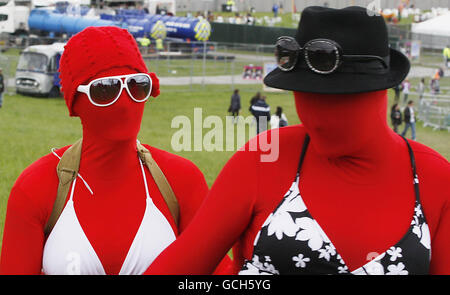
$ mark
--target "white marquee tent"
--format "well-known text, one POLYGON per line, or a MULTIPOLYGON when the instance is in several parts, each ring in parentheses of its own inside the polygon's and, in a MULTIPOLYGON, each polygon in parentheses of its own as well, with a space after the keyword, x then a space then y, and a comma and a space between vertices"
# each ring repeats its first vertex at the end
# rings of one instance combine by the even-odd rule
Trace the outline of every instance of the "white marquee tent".
POLYGON ((450 12, 447 13, 423 22, 419 23, 412 24, 412 32, 419 34, 426 34, 430 35, 450 37, 450 12))

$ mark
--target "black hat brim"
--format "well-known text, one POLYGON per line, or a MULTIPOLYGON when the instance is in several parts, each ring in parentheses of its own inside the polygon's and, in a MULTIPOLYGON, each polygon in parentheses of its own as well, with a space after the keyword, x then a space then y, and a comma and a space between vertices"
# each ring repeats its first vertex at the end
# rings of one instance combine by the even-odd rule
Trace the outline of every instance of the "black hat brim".
POLYGON ((388 89, 398 85, 407 77, 410 69, 410 63, 407 57, 398 50, 390 49, 390 69, 388 73, 384 74, 372 74, 350 73, 338 72, 328 75, 318 74, 308 69, 297 67, 293 70, 288 72, 284 72, 277 68, 268 74, 264 79, 264 84, 270 87, 280 89, 303 92, 327 94, 350 94, 375 91, 388 89))

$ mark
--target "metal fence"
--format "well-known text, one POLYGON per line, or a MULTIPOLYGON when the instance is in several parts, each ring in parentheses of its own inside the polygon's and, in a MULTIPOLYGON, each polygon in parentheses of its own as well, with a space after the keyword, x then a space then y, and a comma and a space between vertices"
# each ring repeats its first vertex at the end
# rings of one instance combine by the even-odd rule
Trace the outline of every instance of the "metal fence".
MULTIPOLYGON (((450 95, 444 94, 432 94, 424 93, 420 99, 420 93, 411 93, 412 100, 416 102, 418 106, 418 112, 417 119, 423 122, 424 127, 428 126, 433 128, 433 130, 445 130, 450 131, 450 95)), ((444 90, 450 90, 449 88, 444 90)))
MULTIPOLYGON (((168 86, 165 91, 192 91, 203 90, 208 87, 210 91, 232 90, 239 87, 244 92, 250 92, 261 91, 263 86, 261 73, 244 77, 245 69, 263 69, 266 62, 274 63, 273 50, 273 45, 247 44, 237 44, 213 42, 164 42, 164 50, 157 52, 154 42, 148 47, 139 47, 149 70, 156 73, 160 79, 161 87, 168 86), (209 88, 208 85, 215 85, 209 88)), ((0 66, 3 70, 9 93, 15 93, 15 73, 21 50, 30 45, 39 44, 50 44, 54 42, 64 42, 64 39, 41 38, 39 42, 33 38, 18 38, 13 40, 0 40, 0 66)))
MULTIPOLYGON (((165 42, 163 51, 157 52, 153 43, 150 47, 140 47, 141 51, 149 70, 156 73, 160 79, 161 87, 166 91, 203 91, 207 89, 212 92, 217 91, 230 91, 238 88, 243 92, 253 92, 265 90, 261 79, 264 74, 265 65, 274 64, 273 45, 231 43, 211 42, 193 42, 189 43, 165 42), (253 71, 249 77, 247 70, 253 71), (263 71, 262 76, 258 69, 263 71)), ((18 62, 20 51, 28 44, 35 44, 37 40, 18 39, 8 43, 3 41, 3 51, 0 55, 0 66, 3 70, 9 93, 15 92, 15 70, 18 62)), ((429 52, 423 52, 419 63, 420 71, 414 74, 418 77, 428 77, 436 66, 442 63, 442 57, 429 52)), ((60 39, 47 39, 41 38, 40 41, 45 44, 64 41, 60 39)))
POLYGON ((159 77, 162 87, 167 86, 175 86, 166 89, 170 91, 189 91, 204 90, 207 86, 209 91, 215 91, 232 90, 236 88, 240 88, 242 92, 250 92, 261 91, 263 86, 262 81, 262 71, 265 63, 274 63, 273 50, 273 46, 261 45, 236 44, 212 42, 207 42, 191 43, 189 49, 175 42, 168 42, 164 44, 166 52, 157 54, 150 49, 141 47, 141 51, 150 71, 156 72, 159 77))
POLYGON ((15 75, 17 62, 18 60, 18 56, 13 56, 2 54, 0 52, 0 68, 2 69, 2 73, 4 78, 6 88, 5 92, 8 94, 12 94, 15 93, 15 83, 14 79, 15 75))
POLYGON ((413 40, 417 40, 421 42, 421 47, 425 49, 437 50, 441 54, 444 47, 450 44, 450 37, 445 36, 441 36, 426 34, 419 34, 411 32, 409 25, 387 25, 389 36, 394 40, 396 39, 402 41, 413 40))
POLYGON ((450 131, 450 96, 446 96, 446 98, 424 98, 420 101, 419 108, 419 119, 424 122, 424 126, 429 126, 436 130, 443 129, 450 131))
MULTIPOLYGON (((235 3, 237 11, 248 11, 253 6, 258 12, 271 12, 273 4, 281 4, 284 12, 292 12, 293 4, 295 4, 295 8, 300 11, 309 6, 326 4, 330 7, 337 8, 342 8, 355 5, 365 7, 374 2, 374 0, 293 0, 280 0, 276 1, 272 0, 236 0, 235 3)), ((199 1, 189 0, 177 0, 177 11, 221 11, 222 5, 226 3, 226 0, 203 0, 199 1)), ((450 7, 450 0, 411 0, 410 3, 416 7, 422 9, 430 9, 433 7, 450 7)), ((397 8, 400 2, 399 0, 379 0, 380 6, 382 8, 397 8)))
POLYGON ((429 49, 443 50, 446 46, 450 44, 450 37, 425 34, 409 33, 409 34, 408 38, 412 40, 417 40, 421 41, 422 47, 429 49))

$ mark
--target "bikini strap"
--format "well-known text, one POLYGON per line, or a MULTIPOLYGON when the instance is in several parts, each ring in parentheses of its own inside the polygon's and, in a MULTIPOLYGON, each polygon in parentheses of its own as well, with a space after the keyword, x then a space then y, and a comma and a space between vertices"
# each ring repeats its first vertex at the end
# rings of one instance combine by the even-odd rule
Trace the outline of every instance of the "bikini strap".
POLYGON ((308 134, 306 134, 303 144, 303 145, 301 153, 299 162, 297 171, 297 175, 299 175, 301 167, 303 163, 307 149, 308 146, 310 141, 310 138, 308 134))
POLYGON ((408 141, 404 136, 400 135, 406 143, 408 148, 410 159, 412 169, 413 181, 415 192, 415 194, 416 202, 420 203, 420 198, 419 181, 418 176, 416 170, 416 163, 413 151, 408 141))

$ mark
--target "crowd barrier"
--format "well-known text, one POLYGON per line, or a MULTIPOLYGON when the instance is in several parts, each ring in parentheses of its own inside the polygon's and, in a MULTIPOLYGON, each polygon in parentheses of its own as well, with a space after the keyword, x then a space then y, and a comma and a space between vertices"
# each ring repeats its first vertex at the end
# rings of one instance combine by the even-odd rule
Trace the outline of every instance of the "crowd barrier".
POLYGON ((423 122, 424 127, 430 126, 435 130, 445 130, 450 131, 450 95, 442 95, 424 94, 422 99, 419 100, 418 107, 418 119, 423 122))

